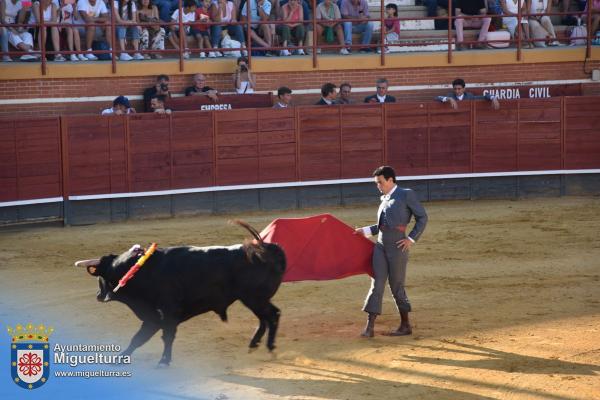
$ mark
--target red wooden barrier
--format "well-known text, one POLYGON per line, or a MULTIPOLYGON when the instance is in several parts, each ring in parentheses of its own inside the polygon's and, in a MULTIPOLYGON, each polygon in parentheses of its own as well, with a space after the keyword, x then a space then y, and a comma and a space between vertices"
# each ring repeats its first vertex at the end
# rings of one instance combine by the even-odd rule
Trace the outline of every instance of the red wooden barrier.
POLYGON ((178 112, 170 115, 144 114, 106 117, 93 115, 69 116, 24 121, 0 120, 0 202, 79 195, 137 192, 230 185, 356 178, 367 178, 376 166, 386 164, 393 165, 401 176, 466 173, 600 168, 600 97, 565 97, 560 98, 502 101, 500 110, 494 110, 487 101, 460 103, 457 111, 442 103, 399 103, 382 105, 310 106, 287 109, 251 109, 209 112, 178 112))
POLYGON ((20 120, 0 120, 0 201, 13 201, 40 198, 60 197, 62 192, 61 147, 59 117, 52 118, 20 120))

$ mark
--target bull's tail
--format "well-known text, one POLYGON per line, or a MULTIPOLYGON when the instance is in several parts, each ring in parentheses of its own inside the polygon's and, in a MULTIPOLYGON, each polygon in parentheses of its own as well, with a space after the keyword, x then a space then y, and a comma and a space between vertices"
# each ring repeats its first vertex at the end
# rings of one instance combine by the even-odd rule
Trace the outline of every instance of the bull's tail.
POLYGON ((257 230, 251 226, 247 223, 241 220, 236 219, 229 222, 234 223, 244 228, 249 231, 252 236, 256 239, 259 245, 263 245, 263 240, 257 230))

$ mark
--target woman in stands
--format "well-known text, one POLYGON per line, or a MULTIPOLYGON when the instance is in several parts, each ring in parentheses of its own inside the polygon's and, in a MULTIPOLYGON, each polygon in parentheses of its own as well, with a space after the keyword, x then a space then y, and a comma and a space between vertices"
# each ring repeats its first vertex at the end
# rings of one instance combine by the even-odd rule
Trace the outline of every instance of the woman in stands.
MULTIPOLYGON (((289 0, 282 8, 283 20, 287 22, 286 24, 278 25, 277 28, 277 34, 282 38, 282 47, 288 47, 288 42, 293 37, 299 47, 302 47, 304 42, 305 31, 303 22, 304 18, 303 8, 300 3, 300 0, 289 0)), ((292 55, 288 49, 283 49, 280 53, 281 56, 287 56, 292 55)), ((295 54, 304 55, 304 51, 301 48, 295 51, 295 54)))
MULTIPOLYGON (((157 24, 155 25, 151 25, 141 26, 140 50, 144 51, 148 49, 150 45, 151 50, 164 50, 165 29, 157 24)), ((159 12, 157 7, 153 4, 152 0, 140 0, 138 10, 138 21, 144 23, 156 23, 160 22, 159 12)), ((160 59, 163 57, 159 52, 152 55, 155 59, 160 59)), ((151 58, 150 54, 143 54, 144 59, 149 59, 151 58)))
POLYGON ((245 48, 245 38, 243 29, 241 25, 231 25, 238 21, 237 14, 237 9, 234 2, 226 0, 218 0, 216 6, 216 10, 218 14, 214 16, 214 21, 221 22, 223 25, 214 25, 211 29, 211 35, 213 38, 221 38, 222 34, 222 29, 226 28, 229 35, 241 44, 242 48, 245 48))
MULTIPOLYGON (((67 41, 68 50, 71 52, 75 51, 80 54, 71 54, 68 58, 72 61, 85 61, 89 60, 81 53, 81 43, 79 29, 67 26, 58 28, 60 31, 64 30, 67 41)), ((83 24, 83 21, 76 10, 76 4, 75 0, 61 0, 60 2, 59 19, 62 24, 83 24)))
MULTIPOLYGON (((196 13, 197 6, 194 0, 183 0, 182 14, 181 19, 183 24, 193 22, 196 20, 196 13)), ((183 56, 184 59, 189 59, 190 55, 188 44, 191 38, 194 34, 191 29, 190 25, 183 25, 183 36, 184 34, 183 42, 185 49, 183 56)), ((179 25, 171 25, 168 37, 170 42, 175 49, 179 49, 179 25)), ((179 23, 180 17, 179 9, 176 9, 171 16, 171 22, 179 23)), ((198 40, 198 35, 195 36, 198 40)))
POLYGON ((133 59, 138 60, 142 60, 145 58, 139 53, 140 29, 137 23, 137 9, 134 0, 115 0, 113 4, 113 9, 116 25, 116 34, 121 51, 120 58, 121 61, 129 61, 133 59), (126 38, 131 40, 135 52, 132 58, 126 51, 126 38))
MULTIPOLYGON (((43 16, 44 23, 57 24, 58 22, 58 6, 50 0, 43 0, 33 3, 32 10, 28 24, 40 24, 43 16)), ((49 26, 45 25, 46 35, 50 32, 53 49, 56 53, 54 56, 54 61, 59 62, 63 62, 66 60, 60 53, 60 39, 57 26, 49 26)), ((41 49, 42 47, 42 34, 38 26, 35 30, 38 37, 38 42, 41 49)))
MULTIPOLYGON (((397 5, 393 3, 390 3, 385 6, 386 17, 383 28, 384 30, 384 34, 385 44, 398 41, 400 32, 400 22, 398 18, 398 12, 397 5)), ((386 45, 385 49, 385 53, 389 53, 390 51, 386 45)), ((376 52, 381 53, 381 49, 379 47, 376 52)))
MULTIPOLYGON (((541 16, 535 16, 529 15, 529 23, 532 39, 545 39, 545 41, 535 41, 534 46, 540 47, 553 46, 557 46, 561 44, 556 40, 556 36, 553 25, 549 16, 545 15, 541 16)), ((552 2, 548 0, 530 0, 530 14, 543 14, 551 12, 552 2)))
POLYGON ((526 41, 522 46, 526 48, 533 48, 533 44, 529 42, 529 32, 528 19, 525 17, 521 17, 520 23, 517 22, 517 18, 519 7, 519 1, 521 4, 521 14, 523 15, 527 13, 527 0, 500 0, 500 2, 503 12, 504 17, 502 19, 503 24, 507 27, 513 39, 518 35, 517 26, 521 25, 522 39, 526 41))

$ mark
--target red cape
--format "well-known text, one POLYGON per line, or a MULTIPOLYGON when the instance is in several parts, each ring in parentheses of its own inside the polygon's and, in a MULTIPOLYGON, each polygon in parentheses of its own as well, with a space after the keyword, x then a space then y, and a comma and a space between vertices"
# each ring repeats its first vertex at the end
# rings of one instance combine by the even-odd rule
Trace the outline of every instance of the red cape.
POLYGON ((281 246, 285 252, 287 260, 287 266, 283 281, 320 280, 338 279, 358 274, 366 273, 372 276, 372 257, 374 244, 362 235, 355 234, 354 229, 329 214, 323 214, 305 218, 286 218, 276 219, 263 230, 260 235, 265 242, 275 243, 281 246))

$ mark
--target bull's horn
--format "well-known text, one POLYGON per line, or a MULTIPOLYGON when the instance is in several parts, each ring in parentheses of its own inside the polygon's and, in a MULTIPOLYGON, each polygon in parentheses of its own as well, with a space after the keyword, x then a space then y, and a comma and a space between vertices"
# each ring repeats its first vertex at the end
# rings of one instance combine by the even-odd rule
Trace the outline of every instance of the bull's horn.
POLYGON ((88 260, 82 260, 75 262, 75 267, 81 267, 94 266, 99 264, 100 260, 101 259, 90 259, 88 260))

